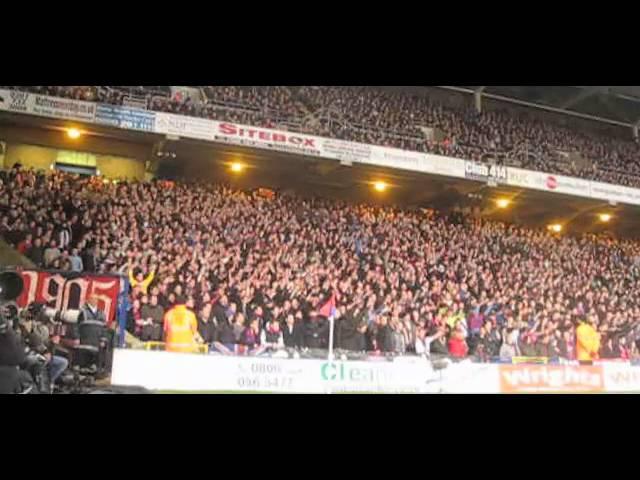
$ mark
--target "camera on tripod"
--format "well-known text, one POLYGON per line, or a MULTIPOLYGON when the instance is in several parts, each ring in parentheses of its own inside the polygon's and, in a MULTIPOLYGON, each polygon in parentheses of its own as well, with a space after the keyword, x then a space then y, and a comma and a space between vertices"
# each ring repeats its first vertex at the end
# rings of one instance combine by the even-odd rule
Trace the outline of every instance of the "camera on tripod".
MULTIPOLYGON (((42 366, 48 364, 48 353, 55 357, 66 357, 70 366, 58 380, 64 391, 79 393, 94 386, 97 379, 108 373, 109 357, 113 340, 112 332, 108 329, 103 315, 96 314, 96 304, 89 310, 85 307, 79 309, 58 310, 49 305, 36 302, 30 304, 20 311, 15 300, 22 294, 23 284, 21 276, 15 272, 10 271, 0 273, 0 334, 9 330, 23 340, 27 360, 26 364, 30 372, 40 372, 47 369, 42 366), (39 338, 46 342, 45 347, 40 340, 31 346, 29 339, 39 338)), ((40 383, 33 373, 31 375, 38 385, 47 383, 44 377, 40 383)), ((49 384, 45 390, 51 390, 49 384)))
POLYGON ((66 375, 62 375, 61 382, 64 389, 72 393, 81 393, 94 387, 97 380, 107 374, 107 359, 110 353, 109 331, 105 323, 84 318, 82 310, 71 309, 62 311, 43 305, 39 310, 37 315, 40 321, 47 322, 51 329, 52 335, 63 339, 61 343, 56 349, 67 357, 70 363, 70 367, 66 375))

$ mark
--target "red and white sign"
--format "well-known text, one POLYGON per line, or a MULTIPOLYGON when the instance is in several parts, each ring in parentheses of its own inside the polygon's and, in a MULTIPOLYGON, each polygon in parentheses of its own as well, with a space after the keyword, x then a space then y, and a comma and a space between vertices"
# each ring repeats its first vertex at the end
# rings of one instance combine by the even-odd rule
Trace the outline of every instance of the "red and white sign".
POLYGON ((243 145, 262 146, 269 148, 274 146, 280 150, 289 150, 302 154, 321 155, 320 142, 322 138, 295 133, 260 128, 247 126, 226 122, 212 122, 215 124, 214 129, 216 139, 220 139, 229 142, 243 145))
POLYGON ((16 303, 22 308, 34 302, 50 304, 57 310, 80 309, 90 295, 97 295, 99 308, 104 311, 106 319, 109 324, 115 320, 118 306, 118 297, 124 286, 124 280, 117 276, 99 275, 84 275, 77 277, 49 272, 30 270, 19 271, 24 283, 24 288, 16 303))
POLYGON ((538 182, 542 184, 537 187, 541 189, 554 192, 577 196, 590 197, 590 182, 586 180, 560 175, 551 175, 542 173, 538 178, 538 182))
POLYGON ((582 197, 590 198, 591 194, 591 182, 586 180, 560 175, 553 175, 546 173, 526 170, 512 167, 507 167, 507 185, 518 187, 527 188, 582 197))

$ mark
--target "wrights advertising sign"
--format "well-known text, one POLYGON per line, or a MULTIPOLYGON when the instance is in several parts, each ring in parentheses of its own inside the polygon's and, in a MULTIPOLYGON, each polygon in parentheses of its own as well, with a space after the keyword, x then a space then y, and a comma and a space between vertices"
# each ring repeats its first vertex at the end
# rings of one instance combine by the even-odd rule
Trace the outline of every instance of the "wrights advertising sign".
POLYGON ((500 392, 505 393, 565 393, 598 392, 604 391, 604 378, 602 366, 544 366, 519 364, 521 365, 499 365, 500 379, 500 392))

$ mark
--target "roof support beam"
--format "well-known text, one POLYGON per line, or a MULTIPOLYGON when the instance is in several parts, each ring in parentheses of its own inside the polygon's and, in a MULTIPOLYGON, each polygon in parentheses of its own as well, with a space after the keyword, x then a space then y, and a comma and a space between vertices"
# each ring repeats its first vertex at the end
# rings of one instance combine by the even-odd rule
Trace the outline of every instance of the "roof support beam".
POLYGON ((482 111, 482 96, 483 92, 486 87, 487 86, 479 86, 473 93, 474 101, 474 105, 477 113, 481 113, 482 111))
POLYGON ((563 109, 567 109, 572 107, 576 105, 582 101, 595 94, 603 91, 607 87, 597 86, 592 86, 584 89, 579 93, 571 98, 563 104, 560 108, 563 109))
POLYGON ((624 100, 631 101, 636 103, 640 103, 640 98, 626 95, 622 94, 614 94, 616 97, 624 100))
MULTIPOLYGON (((633 125, 629 123, 606 118, 553 107, 546 105, 534 103, 494 94, 484 92, 483 97, 538 109, 548 111, 565 114, 571 116, 600 122, 629 128, 633 125)), ((454 86, 437 86, 441 88, 468 94, 473 94, 475 90, 454 86)))

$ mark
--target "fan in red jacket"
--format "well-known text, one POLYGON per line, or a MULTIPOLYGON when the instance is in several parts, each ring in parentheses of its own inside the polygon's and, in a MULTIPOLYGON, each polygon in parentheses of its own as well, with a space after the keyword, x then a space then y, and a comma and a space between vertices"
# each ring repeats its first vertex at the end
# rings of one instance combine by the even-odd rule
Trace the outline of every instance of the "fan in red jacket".
POLYGON ((449 339, 448 346, 450 355, 455 358, 465 358, 468 352, 468 347, 464 335, 462 326, 459 321, 458 321, 449 339))

